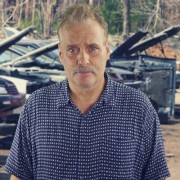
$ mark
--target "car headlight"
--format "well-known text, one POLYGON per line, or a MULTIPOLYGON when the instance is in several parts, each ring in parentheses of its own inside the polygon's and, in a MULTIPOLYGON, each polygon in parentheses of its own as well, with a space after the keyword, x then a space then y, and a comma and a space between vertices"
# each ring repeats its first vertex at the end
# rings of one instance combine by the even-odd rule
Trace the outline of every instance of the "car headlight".
POLYGON ((5 87, 0 86, 0 94, 7 94, 8 93, 5 87))

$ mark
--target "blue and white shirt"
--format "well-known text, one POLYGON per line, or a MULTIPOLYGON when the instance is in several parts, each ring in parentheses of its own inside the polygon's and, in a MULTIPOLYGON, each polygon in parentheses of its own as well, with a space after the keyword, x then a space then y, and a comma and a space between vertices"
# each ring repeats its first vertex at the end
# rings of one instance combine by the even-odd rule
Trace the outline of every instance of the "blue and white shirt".
POLYGON ((5 168, 8 172, 23 180, 106 180, 159 180, 168 176, 169 174, 165 159, 163 143, 158 116, 147 97, 142 92, 113 81, 108 78, 106 87, 99 100, 91 108, 86 115, 83 115, 71 100, 69 95, 68 80, 38 90, 31 95, 24 107, 19 120, 11 151, 6 163, 5 168))

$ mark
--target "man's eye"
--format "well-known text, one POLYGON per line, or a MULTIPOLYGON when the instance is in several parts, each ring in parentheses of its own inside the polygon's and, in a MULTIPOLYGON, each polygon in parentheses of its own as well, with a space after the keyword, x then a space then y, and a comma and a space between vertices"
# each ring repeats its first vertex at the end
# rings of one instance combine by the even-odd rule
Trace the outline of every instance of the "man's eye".
POLYGON ((98 48, 93 46, 94 47, 90 47, 89 50, 91 52, 95 52, 99 49, 98 48))
POLYGON ((79 53, 79 49, 77 48, 70 48, 69 47, 68 52, 73 53, 79 53))
POLYGON ((94 51, 98 49, 95 47, 91 47, 91 51, 94 51))

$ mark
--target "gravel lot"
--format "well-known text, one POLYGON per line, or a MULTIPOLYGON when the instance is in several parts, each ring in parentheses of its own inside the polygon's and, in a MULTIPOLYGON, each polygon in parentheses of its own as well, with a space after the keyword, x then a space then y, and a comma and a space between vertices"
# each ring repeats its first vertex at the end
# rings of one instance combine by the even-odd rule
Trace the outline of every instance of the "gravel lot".
POLYGON ((169 124, 165 125, 161 125, 164 141, 166 157, 167 158, 167 162, 171 175, 172 176, 166 179, 169 180, 180 180, 180 117, 175 117, 175 119, 170 121, 169 124))

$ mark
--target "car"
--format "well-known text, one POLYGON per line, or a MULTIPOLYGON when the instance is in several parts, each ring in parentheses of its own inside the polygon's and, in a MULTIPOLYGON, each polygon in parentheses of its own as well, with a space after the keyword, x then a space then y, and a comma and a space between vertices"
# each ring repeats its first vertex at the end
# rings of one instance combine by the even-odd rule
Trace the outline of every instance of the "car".
POLYGON ((1 118, 9 115, 12 114, 12 113, 14 109, 19 107, 23 105, 24 104, 26 99, 24 94, 19 93, 16 87, 13 82, 10 81, 1 77, 0 78, 0 116, 1 118))
POLYGON ((129 73, 123 75, 123 80, 124 84, 131 86, 137 84, 134 87, 140 90, 146 94, 149 98, 157 112, 159 116, 160 121, 165 124, 168 123, 169 119, 173 119, 174 115, 175 90, 176 80, 176 61, 175 59, 155 57, 142 52, 150 47, 174 35, 180 31, 180 26, 175 26, 166 29, 152 37, 137 43, 146 33, 142 32, 138 33, 131 37, 121 45, 112 53, 111 52, 110 58, 107 64, 109 68, 117 68, 129 71, 133 73, 135 78, 132 78, 132 76, 129 76, 129 73), (129 84, 130 80, 132 82, 129 84))
POLYGON ((149 98, 157 112, 162 123, 167 123, 169 119, 172 119, 174 115, 174 111, 175 89, 175 78, 176 78, 175 74, 176 64, 175 59, 170 59, 166 58, 166 59, 156 57, 145 55, 135 55, 137 56, 125 57, 120 57, 116 59, 110 59, 111 67, 122 69, 127 71, 122 75, 123 83, 134 88, 138 89, 146 94, 149 98), (132 74, 128 73, 131 72, 132 74))
MULTIPOLYGON (((42 53, 33 53, 37 51, 36 50, 32 50, 27 47, 18 45, 10 45, 12 46, 5 50, 0 54, 0 64, 10 64, 15 67, 32 67, 34 66, 39 67, 43 69, 53 69, 64 70, 63 66, 62 65, 59 60, 57 53, 56 55, 56 50, 50 51, 52 52, 42 53), (32 54, 28 56, 26 54, 32 54)), ((57 45, 57 43, 54 44, 57 45)))
MULTIPOLYGON (((26 80, 28 80, 27 86, 27 90, 26 94, 30 94, 37 89, 41 87, 49 85, 53 83, 58 82, 64 79, 65 75, 64 71, 61 70, 62 68, 60 63, 48 57, 42 53, 32 53, 31 50, 27 49, 27 47, 21 47, 18 45, 12 45, 12 46, 5 50, 0 56, 0 74, 3 75, 10 76, 26 80), (26 57, 26 52, 27 54, 31 53, 33 55, 27 56, 26 57)), ((57 43, 54 44, 57 45, 57 43)))
POLYGON ((4 39, 4 40, 0 42, 0 53, 4 52, 4 50, 5 50, 11 46, 13 44, 14 44, 28 34, 34 30, 34 28, 35 27, 31 26, 27 28, 14 34, 6 39, 4 39))

